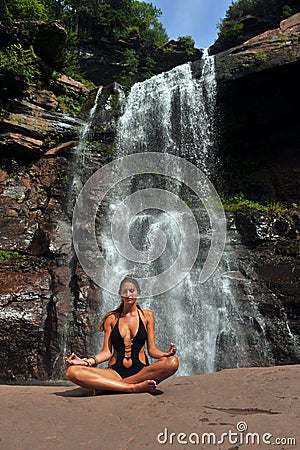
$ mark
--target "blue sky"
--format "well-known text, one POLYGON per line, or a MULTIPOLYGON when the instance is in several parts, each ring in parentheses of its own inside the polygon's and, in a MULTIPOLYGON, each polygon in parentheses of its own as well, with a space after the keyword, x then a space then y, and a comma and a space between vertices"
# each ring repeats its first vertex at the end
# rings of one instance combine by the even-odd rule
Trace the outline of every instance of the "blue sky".
POLYGON ((219 21, 224 18, 228 7, 232 4, 232 0, 144 0, 161 9, 163 13, 159 19, 165 27, 170 39, 176 39, 180 36, 191 35, 195 41, 196 47, 201 48, 209 47, 216 40, 218 32, 216 27, 219 21))

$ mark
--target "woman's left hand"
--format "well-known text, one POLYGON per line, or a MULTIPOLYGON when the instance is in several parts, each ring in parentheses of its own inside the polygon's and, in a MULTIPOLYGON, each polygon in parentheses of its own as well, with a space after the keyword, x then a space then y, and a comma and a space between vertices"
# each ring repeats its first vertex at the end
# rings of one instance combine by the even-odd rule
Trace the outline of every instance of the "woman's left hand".
POLYGON ((171 343, 169 348, 165 354, 166 357, 175 355, 175 354, 177 350, 176 345, 173 343, 171 343))
POLYGON ((87 365, 85 361, 81 358, 80 358, 73 352, 70 356, 65 358, 67 362, 71 365, 81 365, 85 366, 87 365))

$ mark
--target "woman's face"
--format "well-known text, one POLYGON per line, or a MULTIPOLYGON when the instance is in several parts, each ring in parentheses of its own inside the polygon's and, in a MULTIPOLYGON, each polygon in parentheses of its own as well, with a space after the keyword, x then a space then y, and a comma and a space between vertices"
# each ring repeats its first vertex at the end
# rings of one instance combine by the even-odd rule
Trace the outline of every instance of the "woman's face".
POLYGON ((135 284, 130 282, 125 282, 121 284, 120 294, 121 296, 123 301, 135 301, 137 297, 139 294, 139 292, 135 284))

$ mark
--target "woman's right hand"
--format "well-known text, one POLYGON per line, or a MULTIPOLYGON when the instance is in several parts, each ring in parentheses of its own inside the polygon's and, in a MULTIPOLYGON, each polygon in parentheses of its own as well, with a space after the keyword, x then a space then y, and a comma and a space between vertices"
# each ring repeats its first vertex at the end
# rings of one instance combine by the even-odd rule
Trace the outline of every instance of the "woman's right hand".
POLYGON ((169 349, 168 349, 166 353, 165 351, 165 356, 167 356, 167 357, 175 355, 175 354, 177 350, 176 345, 173 343, 171 343, 169 349))
POLYGON ((67 362, 71 365, 81 365, 86 366, 87 364, 84 360, 80 358, 74 353, 71 354, 71 355, 65 358, 67 362))

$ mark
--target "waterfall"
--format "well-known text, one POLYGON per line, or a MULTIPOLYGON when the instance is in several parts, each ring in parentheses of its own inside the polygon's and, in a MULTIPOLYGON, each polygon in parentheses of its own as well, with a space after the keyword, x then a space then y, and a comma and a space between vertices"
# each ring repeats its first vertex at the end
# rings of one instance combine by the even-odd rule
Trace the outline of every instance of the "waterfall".
MULTIPOLYGON (((214 175, 215 149, 215 114, 216 84, 214 74, 214 58, 205 54, 198 67, 188 63, 133 86, 126 101, 124 113, 119 119, 115 144, 115 157, 119 158, 133 153, 156 152, 171 154, 184 158, 197 166, 209 177, 214 175)), ((197 219, 201 237, 201 246, 197 263, 183 281, 168 291, 158 296, 144 298, 140 301, 141 307, 153 310, 156 318, 156 338, 158 347, 166 351, 171 341, 177 344, 180 363, 179 375, 189 375, 214 371, 217 336, 219 332, 229 326, 225 299, 216 294, 222 281, 218 275, 206 283, 199 283, 199 269, 206 257, 209 244, 209 221, 203 207, 193 210, 197 219)), ((185 220, 184 212, 175 213, 175 220, 165 211, 147 209, 132 217, 118 217, 114 214, 120 203, 133 192, 152 187, 157 187, 173 191, 177 195, 183 195, 185 202, 192 204, 194 199, 191 192, 185 192, 185 187, 174 179, 171 172, 169 177, 158 177, 150 174, 125 180, 111 192, 107 214, 107 224, 101 228, 101 244, 104 250, 106 259, 115 270, 124 275, 130 273, 136 276, 153 276, 169 267, 178 251, 180 236, 177 219, 185 220), (110 223, 120 221, 120 228, 126 220, 130 221, 129 235, 133 246, 143 251, 149 247, 149 241, 157 229, 164 234, 167 243, 165 251, 157 261, 148 261, 141 264, 122 257, 113 244, 110 223)), ((113 295, 103 291, 100 316, 119 304, 113 295)))
POLYGON ((206 51, 201 62, 202 73, 199 79, 194 77, 191 63, 184 64, 168 72, 163 73, 141 83, 136 83, 132 88, 126 104, 126 109, 119 121, 118 132, 116 142, 116 156, 122 156, 130 153, 141 152, 166 152, 186 158, 202 168, 205 172, 209 174, 210 159, 213 158, 214 136, 216 85, 214 74, 214 57, 208 57, 206 51))
MULTIPOLYGON (((266 343, 263 320, 257 312, 251 310, 251 289, 235 267, 233 248, 228 237, 222 259, 205 282, 199 276, 209 257, 220 215, 210 215, 209 211, 216 198, 210 194, 209 179, 215 180, 217 156, 215 140, 216 132, 215 119, 216 85, 214 73, 214 58, 205 54, 199 63, 187 63, 133 86, 127 98, 117 125, 113 160, 122 162, 106 166, 99 179, 91 177, 90 196, 94 198, 98 206, 103 193, 108 194, 97 220, 93 204, 88 205, 89 199, 83 195, 77 202, 79 206, 75 212, 75 244, 77 255, 82 249, 80 262, 94 281, 102 270, 101 261, 93 256, 100 249, 105 258, 105 264, 114 270, 121 280, 127 273, 139 279, 160 279, 161 275, 175 266, 174 260, 182 246, 182 225, 187 225, 185 245, 187 249, 183 259, 183 270, 174 269, 171 287, 159 291, 151 290, 139 300, 141 307, 153 310, 156 318, 156 340, 159 348, 166 350, 171 342, 176 342, 180 364, 178 375, 191 375, 212 372, 223 368, 249 365, 248 355, 252 353, 252 361, 258 361, 262 366, 268 359, 269 349, 266 343), (247 320, 254 325, 246 338, 244 331, 245 320, 240 315, 235 297, 239 283, 244 291, 250 306, 247 320), (183 160, 201 171, 202 175, 195 184, 201 187, 201 198, 195 194, 195 189, 185 182, 183 160), (190 217, 190 212, 197 223, 197 256, 191 269, 185 271, 189 255, 196 246, 196 236, 190 217), (82 209, 95 215, 96 228, 91 230, 91 216, 86 217, 79 215, 82 209), (155 160, 152 170, 148 170, 149 158, 155 160), (139 167, 137 172, 131 171, 135 162, 139 167), (133 199, 132 207, 126 207, 128 199, 133 199), (113 180, 110 191, 104 186, 113 180), (92 240, 87 236, 93 234, 98 235, 92 240), (128 248, 134 257, 127 257, 128 248), (160 251, 157 257, 157 244, 160 251), (76 228, 84 230, 77 233, 76 228), (131 163, 123 165, 129 159, 131 163)), ((102 288, 101 295, 99 317, 118 306, 120 300, 111 292, 116 292, 118 285, 112 290, 102 288)), ((102 344, 101 336, 93 340, 96 352, 102 344)), ((198 173, 191 170, 192 182, 198 173)))
POLYGON ((92 139, 91 132, 92 126, 95 114, 97 109, 99 97, 100 97, 103 88, 101 85, 97 91, 93 105, 89 112, 87 119, 82 126, 81 131, 78 142, 75 148, 74 155, 74 164, 76 168, 72 182, 72 186, 69 190, 74 198, 76 195, 82 187, 82 170, 85 164, 86 160, 86 152, 87 140, 92 139))

